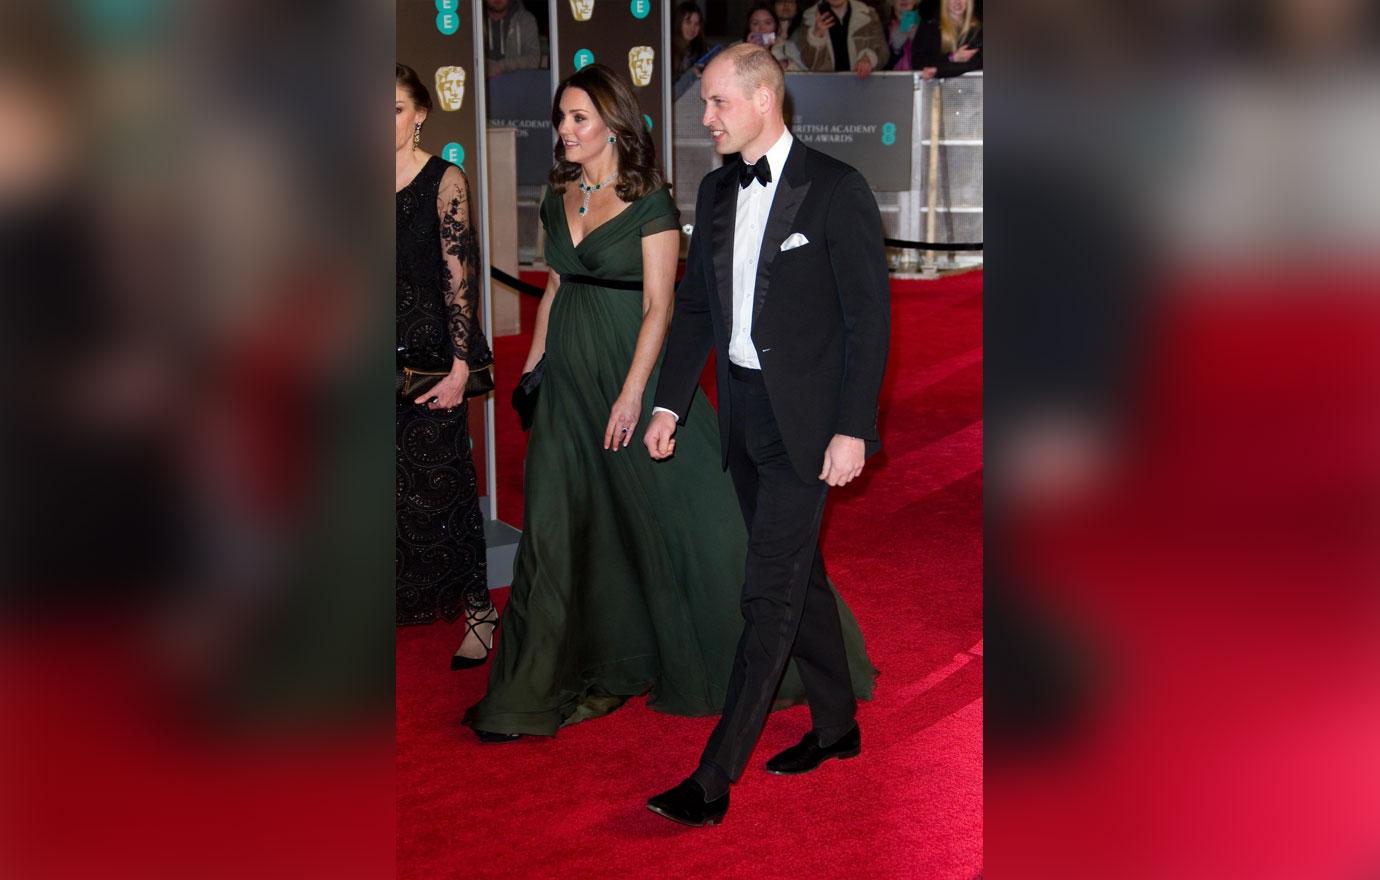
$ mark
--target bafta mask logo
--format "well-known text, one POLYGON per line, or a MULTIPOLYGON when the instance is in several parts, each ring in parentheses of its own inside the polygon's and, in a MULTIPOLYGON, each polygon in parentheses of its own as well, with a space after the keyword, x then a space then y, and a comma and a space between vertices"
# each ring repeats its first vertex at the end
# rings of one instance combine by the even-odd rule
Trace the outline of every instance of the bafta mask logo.
POLYGON ((577 21, 587 21, 591 19, 594 9, 594 0, 570 0, 570 4, 573 17, 577 21))
POLYGON ((629 67, 632 80, 635 86, 644 87, 650 84, 654 70, 655 51, 650 46, 636 46, 629 50, 629 67))
POLYGON ((465 94, 466 71, 461 67, 457 66, 444 66, 437 69, 435 75, 436 90, 440 98, 442 109, 446 111, 458 111, 462 107, 465 94))

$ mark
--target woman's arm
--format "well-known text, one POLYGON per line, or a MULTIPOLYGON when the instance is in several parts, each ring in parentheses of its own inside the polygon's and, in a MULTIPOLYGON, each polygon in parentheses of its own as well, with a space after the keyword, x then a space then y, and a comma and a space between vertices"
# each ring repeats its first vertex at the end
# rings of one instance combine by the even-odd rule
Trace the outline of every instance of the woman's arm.
MULTIPOLYGON (((982 54, 980 49, 964 61, 954 61, 942 51, 938 20, 932 20, 921 24, 916 34, 912 48, 912 66, 918 70, 933 69, 933 76, 941 78, 958 76, 970 71, 982 69, 982 54)), ((975 35, 970 35, 968 39, 973 40, 975 35)))
POLYGON ((611 411, 604 440, 604 448, 614 450, 631 444, 641 413, 641 404, 649 378, 663 347, 673 311, 675 275, 680 242, 678 229, 668 229, 642 238, 643 276, 643 316, 632 360, 622 390, 611 411))
POLYGON ((532 342, 522 372, 526 373, 532 371, 545 354, 547 329, 552 303, 561 283, 559 274, 553 270, 549 270, 546 288, 538 308, 534 324, 532 342))
POLYGON ((430 391, 416 400, 435 409, 453 408, 461 403, 471 364, 479 366, 493 361, 490 349, 476 318, 475 303, 481 289, 478 280, 479 256, 477 239, 472 222, 468 180, 459 168, 452 166, 445 171, 438 190, 437 205, 442 266, 441 278, 443 298, 447 309, 447 330, 452 352, 451 373, 430 391))

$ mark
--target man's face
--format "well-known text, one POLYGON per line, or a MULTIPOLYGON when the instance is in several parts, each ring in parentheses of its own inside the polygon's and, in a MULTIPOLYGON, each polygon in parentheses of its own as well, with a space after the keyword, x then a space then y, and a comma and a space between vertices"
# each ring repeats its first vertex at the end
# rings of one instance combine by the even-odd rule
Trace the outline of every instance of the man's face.
POLYGON ((731 63, 716 60, 707 67, 701 78, 701 96, 705 106, 702 123, 709 131, 716 152, 722 155, 739 152, 759 136, 764 126, 764 117, 756 108, 750 96, 745 93, 731 63))
POLYGON ((509 0, 485 0, 485 6, 491 13, 498 14, 503 14, 507 9, 509 4, 509 0))

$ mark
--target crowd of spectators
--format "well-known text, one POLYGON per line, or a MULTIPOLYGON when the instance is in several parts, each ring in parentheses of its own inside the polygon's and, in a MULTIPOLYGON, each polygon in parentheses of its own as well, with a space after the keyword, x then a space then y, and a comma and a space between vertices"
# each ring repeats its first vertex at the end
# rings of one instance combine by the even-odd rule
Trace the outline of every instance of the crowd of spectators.
MULTIPOLYGON (((739 39, 767 47, 786 72, 852 72, 863 78, 878 70, 919 71, 923 78, 948 77, 982 69, 982 29, 979 0, 820 0, 814 3, 801 3, 796 0, 759 0, 749 8, 739 39)), ((677 5, 672 17, 672 65, 676 98, 693 86, 708 59, 721 47, 706 38, 703 6, 695 0, 685 0, 677 5)))
MULTIPOLYGON (((982 68, 981 0, 821 0, 801 3, 796 0, 758 0, 750 9, 737 38, 767 47, 787 72, 852 72, 863 78, 878 70, 918 71, 923 78, 951 77, 982 68)), ((485 0, 484 46, 488 75, 547 66, 536 17, 521 0, 485 0)), ((671 74, 676 99, 694 86, 709 59, 723 46, 707 38, 704 5, 696 0, 680 0, 671 16, 671 74)))

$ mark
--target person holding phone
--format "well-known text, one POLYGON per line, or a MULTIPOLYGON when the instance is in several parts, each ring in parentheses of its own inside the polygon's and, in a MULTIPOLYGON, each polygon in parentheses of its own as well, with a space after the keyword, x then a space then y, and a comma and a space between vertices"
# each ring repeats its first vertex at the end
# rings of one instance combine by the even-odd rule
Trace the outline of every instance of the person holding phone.
POLYGON ((896 0, 886 29, 890 58, 886 66, 886 70, 910 71, 915 69, 912 60, 912 50, 920 22, 918 7, 918 0, 896 0))
POLYGON ((860 0, 821 0, 818 4, 806 9, 795 38, 806 69, 818 72, 854 71, 863 79, 875 69, 884 68, 890 56, 880 17, 872 7, 860 0))
POLYGON ((771 0, 761 0, 749 10, 744 37, 744 41, 762 46, 770 51, 774 58, 781 64, 783 71, 802 71, 806 69, 797 47, 793 42, 781 38, 782 24, 771 0))

